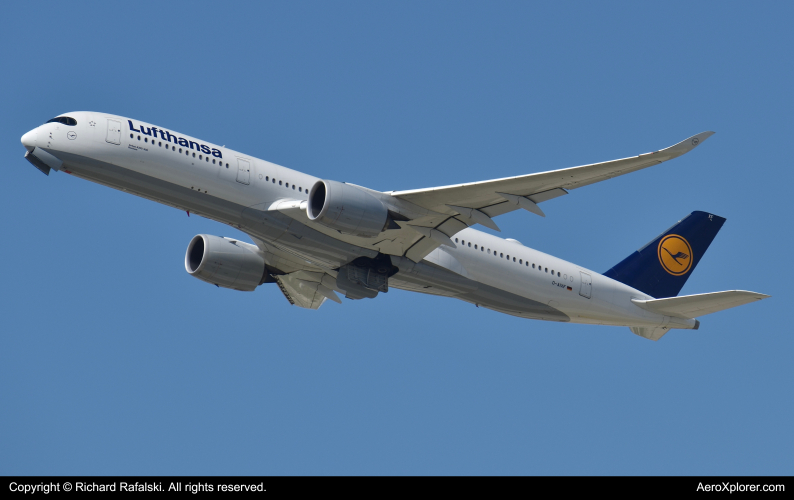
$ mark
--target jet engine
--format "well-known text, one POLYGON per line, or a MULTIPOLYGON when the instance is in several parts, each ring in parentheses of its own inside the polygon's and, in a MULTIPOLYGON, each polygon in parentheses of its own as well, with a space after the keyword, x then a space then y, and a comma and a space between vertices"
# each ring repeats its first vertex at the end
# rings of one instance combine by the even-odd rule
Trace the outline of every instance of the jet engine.
POLYGON ((388 210, 380 200, 370 194, 365 190, 351 185, 329 180, 320 180, 313 185, 310 191, 307 207, 307 214, 309 219, 344 234, 366 237, 375 237, 383 231, 388 222, 388 210))
POLYGON ((185 256, 185 266, 188 273, 195 277, 204 281, 221 287, 245 291, 252 291, 266 280, 267 276, 264 255, 257 246, 229 238, 201 234, 194 237, 189 244, 185 256))

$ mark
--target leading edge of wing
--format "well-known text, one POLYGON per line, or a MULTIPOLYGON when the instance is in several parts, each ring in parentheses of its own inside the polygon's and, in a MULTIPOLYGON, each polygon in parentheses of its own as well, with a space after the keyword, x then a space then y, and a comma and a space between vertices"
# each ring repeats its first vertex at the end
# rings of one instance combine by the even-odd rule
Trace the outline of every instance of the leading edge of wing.
MULTIPOLYGON (((561 187, 567 189, 572 189, 651 166, 677 157, 687 153, 692 150, 716 132, 706 131, 690 137, 665 149, 616 160, 523 175, 468 183, 410 190, 386 192, 391 196, 411 198, 411 195, 426 194, 456 189, 484 187, 488 184, 512 184, 535 179, 541 181, 535 192, 561 187), (543 183, 541 178, 547 178, 550 183, 543 183), (587 175, 589 170, 594 175, 587 175)), ((532 193, 518 193, 514 194, 532 194, 532 193)))

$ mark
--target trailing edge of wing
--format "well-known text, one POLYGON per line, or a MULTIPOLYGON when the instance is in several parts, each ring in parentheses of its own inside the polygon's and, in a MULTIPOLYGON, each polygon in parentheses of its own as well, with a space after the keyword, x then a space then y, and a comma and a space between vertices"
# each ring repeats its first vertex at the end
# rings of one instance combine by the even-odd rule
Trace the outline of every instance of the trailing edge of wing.
POLYGON ((296 277, 294 274, 276 276, 275 278, 282 292, 290 303, 306 309, 318 309, 329 296, 325 290, 319 291, 320 283, 310 283, 296 277))

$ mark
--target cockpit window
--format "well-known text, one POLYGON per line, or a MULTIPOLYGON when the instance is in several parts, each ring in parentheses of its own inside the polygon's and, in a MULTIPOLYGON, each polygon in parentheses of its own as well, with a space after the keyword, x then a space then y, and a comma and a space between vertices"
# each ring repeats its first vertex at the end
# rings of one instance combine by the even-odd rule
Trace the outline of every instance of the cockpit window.
POLYGON ((65 125, 72 126, 76 126, 77 122, 74 118, 63 116, 59 117, 58 117, 48 120, 46 123, 56 122, 61 123, 65 125))

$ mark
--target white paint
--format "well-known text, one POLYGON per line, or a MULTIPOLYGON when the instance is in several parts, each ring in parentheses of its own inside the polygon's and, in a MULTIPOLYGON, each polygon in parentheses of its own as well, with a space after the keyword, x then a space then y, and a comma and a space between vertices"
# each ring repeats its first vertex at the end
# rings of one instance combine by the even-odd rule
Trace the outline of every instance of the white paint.
MULTIPOLYGON (((306 214, 308 192, 318 178, 169 130, 171 134, 221 152, 222 158, 157 137, 131 130, 130 121, 140 131, 153 125, 123 117, 99 113, 77 112, 64 115, 77 119, 75 127, 49 122, 23 135, 22 142, 29 151, 39 148, 64 161, 64 170, 75 175, 219 220, 231 225, 250 224, 243 214, 277 213, 288 218, 281 233, 269 240, 254 236, 261 253, 269 255, 269 264, 312 275, 312 279, 289 276, 278 278, 302 307, 318 308, 326 298, 337 301, 334 269, 360 255, 383 253, 415 258, 442 267, 454 274, 538 303, 550 305, 570 317, 570 322, 630 326, 638 334, 657 340, 668 328, 696 329, 695 310, 706 313, 749 302, 747 295, 662 302, 593 271, 522 245, 514 240, 505 240, 465 226, 476 222, 498 229, 488 214, 498 214, 520 208, 545 216, 528 193, 555 192, 556 197, 574 188, 640 169, 682 155, 712 134, 708 132, 656 153, 569 169, 568 184, 560 184, 558 171, 477 183, 384 194, 363 188, 393 211, 410 219, 374 238, 347 236, 309 220, 306 214), (308 228, 337 245, 323 254, 323 249, 308 243, 300 247, 308 228), (513 208, 465 208, 466 196, 492 199, 513 208), (100 178, 100 163, 119 167, 138 177, 100 178), (157 180, 170 184, 173 196, 146 187, 157 180), (239 211, 224 215, 217 207, 223 202, 239 211), (69 131, 76 133, 76 140, 62 140, 69 131), (454 219, 456 212, 469 221, 454 219)), ((767 297, 753 294, 754 300, 767 297)))

